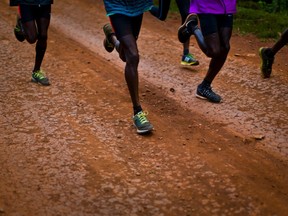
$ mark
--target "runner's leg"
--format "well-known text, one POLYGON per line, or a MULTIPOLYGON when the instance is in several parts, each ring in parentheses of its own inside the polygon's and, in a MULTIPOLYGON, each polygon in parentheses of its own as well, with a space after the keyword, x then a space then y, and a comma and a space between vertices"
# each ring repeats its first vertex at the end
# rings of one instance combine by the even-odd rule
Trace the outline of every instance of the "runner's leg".
POLYGON ((21 15, 21 20, 23 28, 25 35, 25 39, 31 44, 35 43, 37 40, 37 29, 34 17, 34 13, 33 8, 35 7, 28 5, 21 5, 23 4, 19 5, 19 11, 21 15))
POLYGON ((35 63, 33 72, 34 71, 40 70, 43 59, 47 48, 47 44, 48 30, 50 22, 50 18, 43 17, 36 20, 37 25, 38 29, 38 38, 35 49, 36 53, 35 63))
POLYGON ((150 11, 151 14, 156 17, 162 21, 166 20, 168 13, 170 5, 170 1, 172 0, 159 0, 159 4, 157 8, 157 6, 153 6, 150 11))
POLYGON ((275 55, 276 55, 278 51, 284 47, 288 42, 288 29, 286 29, 281 35, 280 39, 277 41, 271 49, 271 50, 274 56, 275 55))
MULTIPOLYGON (((143 14, 139 16, 135 17, 130 17, 118 14, 110 16, 110 20, 114 30, 117 39, 120 43, 118 44, 119 49, 115 48, 120 52, 120 56, 124 54, 126 62, 125 69, 125 79, 128 86, 129 91, 134 110, 134 114, 142 110, 140 103, 139 96, 139 83, 138 74, 139 54, 137 44, 137 39, 141 29, 143 14), (124 27, 125 24, 125 29, 124 27)), ((117 43, 114 37, 113 41, 116 46, 117 43)))
MULTIPOLYGON (((205 42, 207 46, 207 56, 211 57, 211 59, 208 71, 205 77, 205 80, 209 82, 211 84, 214 79, 221 69, 225 62, 228 54, 230 50, 230 40, 232 33, 232 27, 233 17, 229 16, 222 16, 215 19, 214 19, 216 22, 212 25, 216 26, 216 31, 211 34, 203 34, 207 36, 204 36, 205 42)), ((212 26, 211 26, 212 32, 214 27, 212 26)))
MULTIPOLYGON (((181 26, 185 21, 186 19, 189 14, 190 0, 176 0, 176 3, 181 16, 181 26)), ((190 40, 189 38, 184 44, 183 42, 183 55, 185 55, 189 54, 189 50, 190 40)))

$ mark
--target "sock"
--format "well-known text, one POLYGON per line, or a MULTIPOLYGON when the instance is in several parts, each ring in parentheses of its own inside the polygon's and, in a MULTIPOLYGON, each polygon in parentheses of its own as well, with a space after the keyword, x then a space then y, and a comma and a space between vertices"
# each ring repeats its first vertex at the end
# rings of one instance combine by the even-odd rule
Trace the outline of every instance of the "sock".
POLYGON ((135 115, 141 111, 142 111, 142 107, 140 105, 138 106, 133 107, 134 115, 135 115))
POLYGON ((188 55, 189 53, 189 49, 184 49, 183 51, 183 55, 188 55))
POLYGON ((208 81, 204 79, 200 85, 203 86, 207 86, 207 87, 211 86, 211 82, 208 81))

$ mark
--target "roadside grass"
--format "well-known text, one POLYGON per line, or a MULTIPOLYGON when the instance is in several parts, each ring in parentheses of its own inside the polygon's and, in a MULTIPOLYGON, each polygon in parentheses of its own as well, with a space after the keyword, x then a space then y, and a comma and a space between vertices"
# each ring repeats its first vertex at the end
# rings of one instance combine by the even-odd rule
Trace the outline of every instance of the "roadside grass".
MULTIPOLYGON (((269 13, 263 10, 259 9, 254 9, 243 7, 237 6, 237 13, 234 17, 234 30, 241 34, 252 34, 256 35, 259 39, 267 39, 271 38, 276 40, 281 34, 288 26, 287 20, 288 20, 288 13, 269 13)), ((179 13, 177 5, 175 1, 171 1, 170 11, 174 13, 179 13)))
POLYGON ((236 29, 239 33, 244 34, 251 33, 255 35, 259 38, 264 38, 262 39, 271 38, 278 38, 285 29, 288 28, 288 24, 287 22, 288 18, 287 14, 274 13, 270 13, 260 10, 255 10, 246 8, 238 7, 237 9, 238 11, 236 15, 235 13, 234 25, 234 29, 236 29))

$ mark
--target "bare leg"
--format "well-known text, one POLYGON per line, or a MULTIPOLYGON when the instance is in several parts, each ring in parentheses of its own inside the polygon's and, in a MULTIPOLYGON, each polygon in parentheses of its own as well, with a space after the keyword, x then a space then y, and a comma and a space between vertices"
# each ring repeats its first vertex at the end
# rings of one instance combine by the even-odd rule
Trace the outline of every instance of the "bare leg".
POLYGON ((284 47, 288 42, 288 29, 286 29, 282 34, 280 38, 274 45, 271 49, 271 50, 274 56, 275 55, 276 55, 278 51, 284 47))
POLYGON ((31 21, 30 21, 22 23, 25 34, 25 39, 26 39, 28 43, 33 44, 37 41, 38 33, 35 21, 33 20, 31 21))
POLYGON ((154 6, 152 8, 150 11, 151 14, 157 18, 162 21, 166 20, 170 5, 170 1, 172 0, 159 0, 159 4, 158 7, 154 6))
POLYGON ((134 107, 140 106, 139 95, 139 93, 138 88, 139 90, 138 71, 139 57, 138 48, 136 42, 136 41, 133 35, 127 35, 119 39, 123 51, 125 55, 126 60, 125 71, 125 76, 126 82, 128 86, 129 91, 133 106, 134 107))
POLYGON ((232 33, 232 28, 223 28, 218 32, 214 33, 205 37, 205 42, 207 45, 207 51, 206 55, 210 57, 211 57, 211 59, 208 71, 204 79, 211 84, 214 79, 221 69, 225 62, 230 49, 230 43, 229 43, 232 33))
POLYGON ((37 25, 38 29, 38 38, 35 49, 36 53, 35 63, 33 72, 34 71, 40 70, 43 59, 47 48, 47 38, 48 28, 50 23, 50 19, 45 18, 41 18, 38 20, 36 20, 37 25))

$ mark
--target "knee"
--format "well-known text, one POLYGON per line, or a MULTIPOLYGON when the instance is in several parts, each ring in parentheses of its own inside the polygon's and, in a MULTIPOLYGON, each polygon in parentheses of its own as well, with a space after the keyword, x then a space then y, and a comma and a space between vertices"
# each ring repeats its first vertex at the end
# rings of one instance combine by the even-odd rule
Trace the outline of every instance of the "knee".
POLYGON ((215 58, 220 58, 224 57, 223 58, 227 56, 230 50, 230 46, 229 44, 221 47, 220 47, 212 49, 207 51, 206 55, 208 56, 206 57, 215 58))
POLYGON ((222 52, 221 54, 221 49, 220 48, 218 49, 213 49, 207 50, 206 56, 212 58, 216 58, 220 56, 221 56, 222 52))
POLYGON ((47 34, 39 34, 37 35, 27 35, 26 39, 28 43, 33 44, 38 41, 41 42, 46 42, 48 37, 47 38, 47 34))
POLYGON ((45 42, 46 42, 48 38, 47 34, 38 34, 38 41, 45 42))
POLYGON ((227 45, 223 47, 223 50, 225 51, 223 51, 225 55, 229 55, 228 54, 230 50, 230 44, 227 44, 227 45))
POLYGON ((26 39, 28 43, 33 44, 37 41, 38 37, 37 39, 37 35, 26 35, 26 39))
POLYGON ((128 64, 138 65, 140 58, 139 53, 137 52, 131 52, 130 54, 126 55, 126 60, 128 64))

